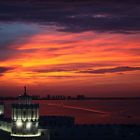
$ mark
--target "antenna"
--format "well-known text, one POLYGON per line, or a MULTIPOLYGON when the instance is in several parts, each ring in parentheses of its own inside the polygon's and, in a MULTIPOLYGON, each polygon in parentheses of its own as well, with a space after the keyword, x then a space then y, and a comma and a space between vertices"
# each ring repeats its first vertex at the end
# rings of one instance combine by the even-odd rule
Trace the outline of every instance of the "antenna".
POLYGON ((24 89, 24 94, 26 97, 27 93, 27 89, 25 84, 24 89))

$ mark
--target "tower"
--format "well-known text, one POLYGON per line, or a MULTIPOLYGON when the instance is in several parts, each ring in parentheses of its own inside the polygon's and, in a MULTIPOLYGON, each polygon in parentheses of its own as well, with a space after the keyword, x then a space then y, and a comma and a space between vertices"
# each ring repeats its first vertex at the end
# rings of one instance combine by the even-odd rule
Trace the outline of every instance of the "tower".
POLYGON ((3 117, 4 115, 4 103, 2 102, 0 102, 0 117, 3 117))
POLYGON ((14 104, 12 104, 12 127, 11 136, 20 137, 35 137, 40 136, 39 129, 38 131, 39 117, 39 104, 33 104, 32 101, 31 96, 28 95, 26 89, 26 87, 24 87, 24 91, 23 95, 19 96, 18 99, 18 103, 14 104))

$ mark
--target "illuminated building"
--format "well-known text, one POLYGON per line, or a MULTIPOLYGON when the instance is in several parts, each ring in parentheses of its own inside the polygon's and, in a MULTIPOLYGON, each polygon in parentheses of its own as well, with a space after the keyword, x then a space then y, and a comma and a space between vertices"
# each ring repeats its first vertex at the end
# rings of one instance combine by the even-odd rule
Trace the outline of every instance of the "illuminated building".
POLYGON ((4 104, 2 103, 0 103, 0 117, 4 116, 4 104))
POLYGON ((32 101, 31 96, 27 95, 26 88, 25 86, 24 94, 18 97, 18 103, 12 105, 12 117, 11 115, 12 121, 11 132, 11 136, 20 137, 35 137, 40 136, 39 128, 38 123, 39 125, 38 119, 39 121, 39 104, 33 104, 32 101))

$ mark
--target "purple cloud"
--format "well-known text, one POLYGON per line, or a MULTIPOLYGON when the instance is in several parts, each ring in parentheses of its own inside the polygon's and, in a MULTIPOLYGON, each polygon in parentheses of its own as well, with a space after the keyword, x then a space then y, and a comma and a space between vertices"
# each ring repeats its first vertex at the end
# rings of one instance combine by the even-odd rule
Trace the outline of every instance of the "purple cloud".
POLYGON ((111 68, 99 69, 95 70, 91 69, 87 70, 79 71, 79 73, 84 73, 95 74, 99 74, 112 73, 124 72, 129 71, 133 71, 140 70, 140 67, 133 67, 124 66, 120 67, 111 68))
POLYGON ((42 73, 57 72, 65 72, 63 71, 67 72, 66 71, 68 72, 75 71, 73 72, 78 71, 85 69, 87 69, 95 67, 110 66, 114 65, 114 62, 105 62, 107 63, 103 62, 105 63, 99 62, 101 63, 75 63, 63 64, 51 65, 39 67, 37 67, 29 69, 30 70, 34 72, 42 73))
POLYGON ((66 32, 78 32, 91 31, 91 30, 99 32, 106 32, 129 33, 135 33, 140 30, 140 4, 139 0, 124 0, 120 1, 114 0, 78 0, 73 1, 69 0, 68 1, 64 0, 48 0, 44 1, 38 0, 26 0, 26 2, 22 0, 14 0, 14 2, 10 0, 1 0, 0 7, 0 20, 3 21, 16 21, 33 22, 43 24, 52 25, 58 25, 64 28, 59 28, 66 32))
POLYGON ((6 72, 14 69, 13 67, 0 67, 0 76, 3 76, 4 72, 5 74, 6 72))

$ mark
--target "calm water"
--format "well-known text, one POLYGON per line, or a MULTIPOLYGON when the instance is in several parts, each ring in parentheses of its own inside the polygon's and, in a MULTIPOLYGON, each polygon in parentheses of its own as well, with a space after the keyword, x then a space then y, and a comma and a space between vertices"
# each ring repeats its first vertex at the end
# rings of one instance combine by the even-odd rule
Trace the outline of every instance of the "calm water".
MULTIPOLYGON (((74 116, 77 124, 88 124, 99 123, 104 124, 108 123, 113 124, 113 123, 118 124, 118 123, 129 124, 140 124, 140 112, 139 108, 140 104, 140 100, 99 100, 73 101, 50 101, 52 100, 47 101, 43 100, 44 101, 33 101, 35 102, 39 102, 40 106, 40 114, 43 115, 51 115, 74 116)), ((9 116, 11 111, 11 103, 14 101, 6 101, 5 104, 6 110, 5 112, 6 116, 9 116)))

